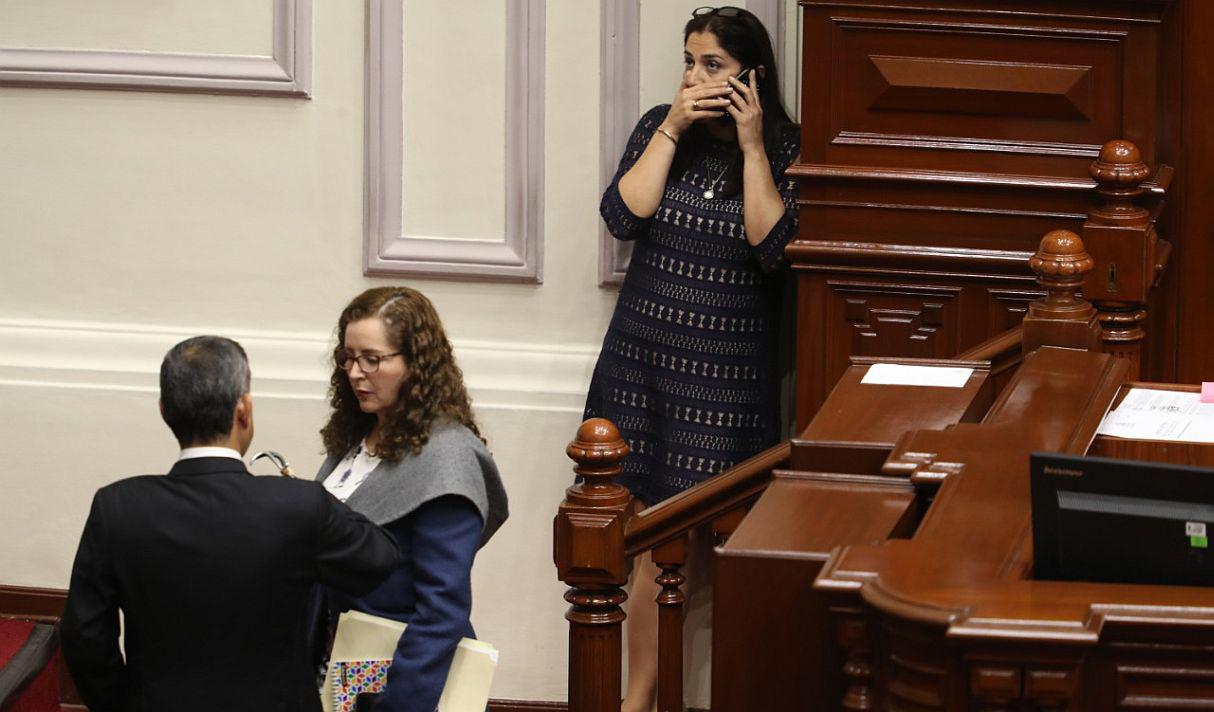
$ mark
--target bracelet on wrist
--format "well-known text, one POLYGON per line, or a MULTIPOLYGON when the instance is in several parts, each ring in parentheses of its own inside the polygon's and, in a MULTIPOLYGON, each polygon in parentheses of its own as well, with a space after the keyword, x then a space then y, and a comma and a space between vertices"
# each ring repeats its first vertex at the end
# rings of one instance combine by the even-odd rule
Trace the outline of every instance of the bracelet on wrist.
POLYGON ((677 138, 667 130, 659 126, 656 130, 660 133, 666 137, 673 143, 677 146, 678 142, 677 138))

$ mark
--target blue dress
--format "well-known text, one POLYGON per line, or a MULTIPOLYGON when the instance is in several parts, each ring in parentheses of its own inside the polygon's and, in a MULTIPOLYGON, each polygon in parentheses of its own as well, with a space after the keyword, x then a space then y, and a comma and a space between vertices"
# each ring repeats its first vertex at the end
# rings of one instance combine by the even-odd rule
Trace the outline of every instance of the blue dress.
POLYGON ((786 208, 783 216, 756 247, 748 243, 743 222, 742 194, 724 198, 718 179, 739 156, 736 143, 710 141, 679 175, 671 174, 656 214, 648 219, 633 215, 619 195, 618 182, 642 154, 670 107, 661 104, 642 116, 631 136, 613 180, 602 197, 600 212, 613 237, 634 241, 633 253, 590 385, 584 417, 604 417, 614 422, 631 449, 619 481, 650 506, 721 472, 779 440, 777 345, 783 269, 787 264, 783 249, 796 232, 796 183, 784 174, 799 152, 799 132, 790 128, 769 157, 772 173, 786 208), (713 184, 717 196, 710 201, 702 193, 713 184))

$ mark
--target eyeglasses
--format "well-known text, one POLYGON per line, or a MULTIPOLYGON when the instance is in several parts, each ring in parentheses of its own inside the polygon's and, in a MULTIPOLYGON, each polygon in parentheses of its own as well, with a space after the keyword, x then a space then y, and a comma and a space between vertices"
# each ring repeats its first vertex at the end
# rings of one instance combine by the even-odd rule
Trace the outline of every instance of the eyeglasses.
POLYGON ((692 11, 692 17, 701 17, 715 14, 722 17, 736 17, 743 11, 742 8, 731 6, 714 7, 708 6, 702 6, 692 11))
POLYGON ((337 350, 334 355, 334 359, 338 367, 345 371, 350 371, 356 362, 363 373, 368 374, 377 372, 382 361, 391 357, 401 355, 401 352, 377 355, 373 354, 364 354, 356 356, 342 350, 337 350))

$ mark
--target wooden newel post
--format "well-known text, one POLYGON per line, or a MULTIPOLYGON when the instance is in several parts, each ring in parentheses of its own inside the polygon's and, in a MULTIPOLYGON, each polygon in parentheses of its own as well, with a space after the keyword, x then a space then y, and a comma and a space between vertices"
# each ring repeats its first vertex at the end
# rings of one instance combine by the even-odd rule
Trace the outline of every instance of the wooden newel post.
POLYGON ((1101 330, 1096 311, 1091 304, 1076 294, 1093 268, 1093 260, 1086 250, 1082 239, 1074 233, 1066 230, 1054 230, 1042 237, 1038 252, 1030 258, 1030 267, 1036 273, 1038 281, 1047 291, 1046 297, 1031 302, 1023 322, 1022 350, 1026 354, 1042 346, 1052 346, 1097 351, 1101 351, 1101 330))
POLYGON ((1084 240, 1094 259, 1094 276, 1083 285, 1083 295, 1097 307, 1103 331, 1104 350, 1130 362, 1132 380, 1140 375, 1142 344, 1145 337, 1146 304, 1157 277, 1157 260, 1158 240, 1150 212, 1133 201, 1146 192, 1141 183, 1150 176, 1151 170, 1141 159, 1139 149, 1130 141, 1116 140, 1104 144, 1097 159, 1090 165, 1090 175, 1097 181, 1101 204, 1091 210, 1083 228, 1084 240))
POLYGON ((611 480, 621 472, 621 462, 630 450, 615 426, 608 420, 595 418, 585 421, 565 451, 576 463, 574 470, 583 480, 568 489, 554 521, 554 560, 560 580, 570 585, 564 599, 571 604, 566 614, 569 626, 569 712, 618 712, 621 698, 621 623, 626 617, 620 606, 627 597, 622 588, 627 579, 624 549, 624 529, 630 496, 629 491, 611 480))

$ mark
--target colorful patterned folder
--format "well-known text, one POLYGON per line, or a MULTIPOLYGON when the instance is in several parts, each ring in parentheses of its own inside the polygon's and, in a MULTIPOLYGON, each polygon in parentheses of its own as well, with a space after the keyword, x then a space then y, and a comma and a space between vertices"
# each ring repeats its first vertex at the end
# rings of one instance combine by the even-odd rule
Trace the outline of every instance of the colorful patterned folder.
POLYGON ((391 663, 391 659, 385 660, 370 660, 348 661, 333 663, 336 668, 333 678, 333 700, 335 712, 353 712, 357 696, 362 693, 373 693, 382 691, 386 683, 388 669, 391 663))

